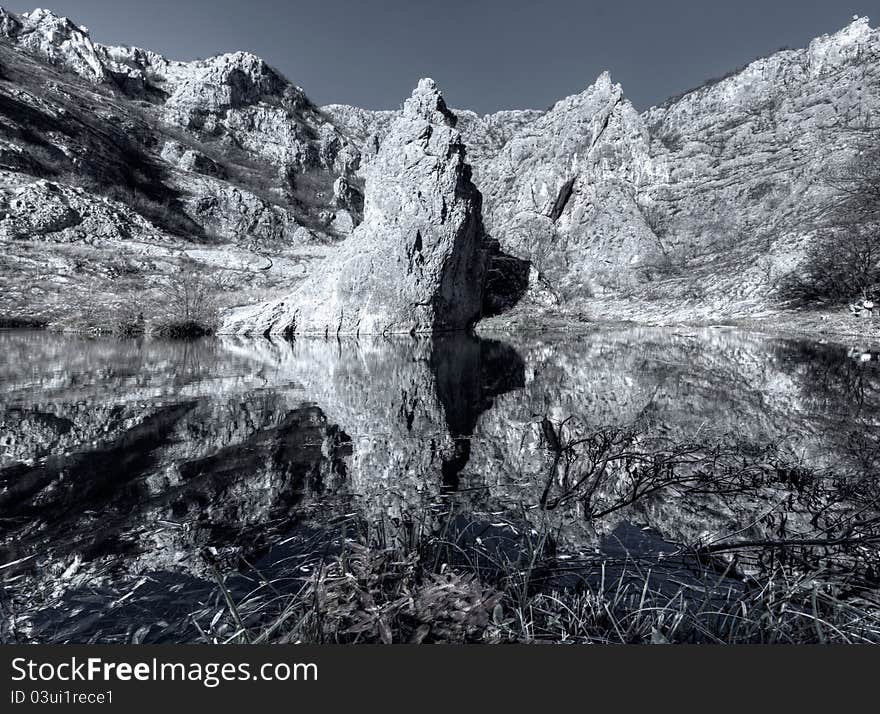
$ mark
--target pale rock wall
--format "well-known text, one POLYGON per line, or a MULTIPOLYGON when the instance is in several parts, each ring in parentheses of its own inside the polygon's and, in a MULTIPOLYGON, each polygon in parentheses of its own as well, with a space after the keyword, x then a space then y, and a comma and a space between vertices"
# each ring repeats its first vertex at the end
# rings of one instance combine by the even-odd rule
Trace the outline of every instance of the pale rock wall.
POLYGON ((376 157, 366 168, 365 219, 334 257, 291 295, 278 301, 234 312, 222 327, 224 332, 287 334, 375 334, 428 332, 469 327, 480 317, 485 256, 483 247, 481 196, 472 183, 460 133, 454 129, 456 120, 431 79, 424 79, 406 102, 402 115, 393 124, 376 157))

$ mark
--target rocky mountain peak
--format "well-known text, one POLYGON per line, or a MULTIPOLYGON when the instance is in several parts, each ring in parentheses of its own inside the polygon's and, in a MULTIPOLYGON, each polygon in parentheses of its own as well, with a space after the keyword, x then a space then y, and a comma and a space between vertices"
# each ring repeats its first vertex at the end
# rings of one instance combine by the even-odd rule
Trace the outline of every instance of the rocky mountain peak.
POLYGON ((873 31, 870 25, 870 18, 867 16, 859 16, 855 15, 851 22, 836 32, 822 35, 812 40, 809 45, 811 48, 832 45, 836 45, 840 47, 863 44, 869 41, 870 36, 873 31))
POLYGON ((558 101, 551 107, 550 112, 592 111, 597 102, 616 101, 623 95, 621 84, 612 82, 610 73, 606 70, 599 75, 594 82, 578 93, 566 97, 558 101))
POLYGON ((173 99, 172 103, 187 103, 195 94, 197 100, 205 103, 204 110, 213 111, 255 103, 267 95, 291 100, 296 109, 305 103, 305 94, 279 74, 261 58, 249 52, 237 51, 190 62, 171 61, 159 54, 135 47, 109 46, 92 42, 87 27, 78 25, 69 19, 40 8, 19 16, 0 8, 0 34, 19 47, 57 66, 61 66, 95 83, 111 82, 128 95, 140 98, 151 92, 156 96, 173 99))
POLYGON ((612 92, 621 93, 621 84, 613 82, 613 81, 609 70, 603 70, 597 77, 595 80, 585 91, 598 92, 612 92))
POLYGON ((422 78, 410 97, 404 103, 403 115, 410 119, 421 119, 433 124, 440 124, 455 127, 457 122, 457 117, 448 108, 439 89, 432 78, 422 78))
POLYGON ((296 108, 306 101, 304 93, 272 69, 263 59, 246 52, 234 52, 220 55, 204 60, 169 67, 166 71, 166 82, 171 90, 166 101, 166 109, 171 112, 214 112, 256 104, 265 97, 292 98, 296 108))
MULTIPOLYGON (((0 169, 14 168, 15 173, 0 180, 14 187, 67 171, 60 184, 90 187, 96 194, 109 195, 157 224, 150 234, 210 235, 238 243, 283 245, 345 237, 360 221, 363 205, 358 150, 302 92, 260 57, 248 52, 232 52, 193 61, 176 61, 142 48, 93 44, 85 27, 43 9, 18 14, 0 8, 0 47, 5 78, 0 94, 8 110, 0 113, 5 132, 0 145, 0 169), (97 93, 87 85, 101 85, 97 93)), ((46 222, 53 240, 67 239, 76 230, 64 216, 69 212, 57 201, 50 206, 61 218, 46 222)), ((17 234, 30 224, 24 206, 7 217, 17 234)), ((148 230, 138 223, 130 233, 138 236, 148 230)))
POLYGON ((27 50, 44 58, 52 64, 66 67, 80 75, 96 81, 104 81, 107 76, 106 70, 90 37, 88 28, 77 24, 65 17, 61 17, 48 10, 40 8, 18 16, 0 7, 0 34, 27 50))
POLYGON ((50 10, 36 7, 33 11, 22 14, 23 26, 26 31, 40 30, 48 34, 57 33, 56 36, 68 37, 78 35, 85 37, 89 37, 89 29, 83 25, 78 25, 66 17, 56 15, 50 10))
POLYGON ((207 70, 215 73, 227 81, 231 74, 240 72, 253 79, 262 78, 267 78, 273 81, 277 81, 281 78, 261 57, 245 51, 237 51, 217 55, 191 63, 193 67, 207 70))
POLYGON ((871 49, 872 44, 875 52, 878 45, 877 31, 871 28, 869 18, 854 16, 853 21, 835 33, 823 35, 811 41, 806 51, 810 68, 813 74, 834 69, 842 65, 858 60, 871 49))
POLYGON ((21 28, 22 23, 16 15, 6 10, 4 7, 0 6, 0 34, 5 37, 13 37, 21 28))

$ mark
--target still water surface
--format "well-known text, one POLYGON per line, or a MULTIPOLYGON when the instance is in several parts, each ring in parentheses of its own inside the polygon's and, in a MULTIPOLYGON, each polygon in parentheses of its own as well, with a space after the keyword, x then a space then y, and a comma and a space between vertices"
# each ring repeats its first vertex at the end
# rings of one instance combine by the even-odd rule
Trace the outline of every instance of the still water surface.
POLYGON ((729 440, 758 449, 770 443, 799 459, 828 468, 855 468, 864 456, 865 435, 874 433, 880 417, 880 370, 870 354, 836 345, 721 329, 677 330, 635 328, 601 331, 578 337, 529 337, 492 340, 460 335, 425 339, 278 342, 220 338, 185 343, 84 338, 25 331, 0 331, 0 576, 5 636, 50 641, 158 641, 190 638, 194 611, 210 614, 217 573, 251 573, 235 586, 244 593, 250 579, 304 573, 339 547, 340 524, 351 522, 385 545, 413 546, 420 537, 443 530, 469 558, 489 544, 508 554, 522 546, 523 535, 552 523, 559 562, 622 557, 655 563, 684 544, 751 526, 767 506, 759 499, 683 498, 667 491, 599 519, 586 518, 582 502, 546 509, 547 481, 554 458, 546 425, 577 424, 578 433, 637 425, 648 437, 674 444, 729 440))

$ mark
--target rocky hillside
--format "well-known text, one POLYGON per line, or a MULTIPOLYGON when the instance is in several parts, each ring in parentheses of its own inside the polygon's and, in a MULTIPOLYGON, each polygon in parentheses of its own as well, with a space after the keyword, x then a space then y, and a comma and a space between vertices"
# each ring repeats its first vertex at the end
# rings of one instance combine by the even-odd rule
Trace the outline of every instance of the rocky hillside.
POLYGON ((222 267, 225 280, 246 293, 272 289, 275 280, 290 280, 313 249, 345 238, 362 219, 362 182, 358 175, 360 151, 301 91, 257 57, 238 52, 184 64, 138 48, 107 47, 91 41, 87 29, 41 9, 19 17, 0 9, 0 238, 6 246, 1 272, 14 288, 4 293, 0 317, 53 321, 87 313, 95 302, 99 325, 119 302, 149 304, 161 301, 155 290, 196 271, 214 277, 222 267))
MULTIPOLYGON (((563 99, 545 112, 508 112, 481 118, 471 114, 461 126, 474 168, 475 182, 484 195, 486 230, 507 252, 531 263, 532 289, 520 311, 525 321, 540 313, 658 319, 754 315, 774 308, 777 278, 796 267, 810 238, 813 217, 829 200, 828 178, 861 151, 880 144, 877 110, 880 105, 880 34, 862 17, 836 33, 815 39, 806 49, 781 51, 640 114, 626 98, 622 87, 604 73, 582 93, 563 99)), ((344 107, 330 106, 326 110, 367 144, 380 144, 389 115, 344 107)))
POLYGON ((302 92, 259 58, 242 51, 184 64, 138 48, 106 46, 91 42, 87 29, 41 9, 19 17, 0 10, 0 30, 4 37, 4 114, 13 144, 6 149, 20 154, 20 165, 10 167, 33 173, 57 174, 64 172, 89 178, 97 184, 115 182, 137 193, 148 193, 135 174, 139 171, 152 180, 155 199, 180 200, 172 208, 191 223, 190 232, 237 240, 248 238, 290 241, 346 236, 360 219, 361 203, 356 177, 360 152, 302 92), (40 158, 37 148, 63 153, 40 158))
MULTIPOLYGON (((383 265, 382 279, 372 270, 352 272, 346 317, 327 315, 314 330, 359 331, 354 304, 388 306, 387 285, 409 280, 406 256, 419 241, 437 270, 406 299, 412 307, 435 299, 440 274, 455 275, 457 299, 420 317, 396 315, 375 320, 378 331, 426 331, 471 323, 482 313, 485 325, 505 327, 554 316, 570 319, 630 318, 657 321, 765 314, 778 304, 773 290, 780 276, 796 268, 811 238, 812 216, 828 199, 827 177, 877 138, 880 127, 880 36, 864 18, 799 50, 782 51, 640 114, 606 72, 590 86, 544 111, 507 111, 483 116, 457 109, 441 125, 428 120, 429 136, 408 134, 406 110, 373 111, 340 105, 320 107, 260 58, 241 52, 181 63, 140 48, 106 46, 92 41, 87 28, 42 9, 20 15, 0 11, 0 278, 0 321, 48 323, 70 328, 111 328, 137 320, 196 319, 177 304, 181 287, 194 282, 213 304, 197 318, 216 322, 218 313, 237 307, 223 323, 238 331, 265 331, 264 317, 295 292, 310 291, 309 305, 323 304, 338 295, 341 264, 383 265), (415 174, 405 159, 412 150, 450 179, 415 174), (439 231, 447 236, 436 252, 424 243, 439 231), (468 240, 451 239, 467 223, 468 240)), ((279 332, 295 322, 271 319, 279 332)))

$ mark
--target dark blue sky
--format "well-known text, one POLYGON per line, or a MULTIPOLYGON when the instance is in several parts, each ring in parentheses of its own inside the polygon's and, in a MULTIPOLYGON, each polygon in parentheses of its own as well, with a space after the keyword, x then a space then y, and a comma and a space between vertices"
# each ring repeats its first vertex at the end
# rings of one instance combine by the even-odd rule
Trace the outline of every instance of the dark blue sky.
MULTIPOLYGON (((241 49, 257 53, 299 85, 318 103, 341 102, 372 108, 396 108, 421 76, 433 76, 452 105, 486 112, 504 108, 545 108, 557 99, 581 90, 606 68, 638 107, 644 108, 785 45, 800 47, 817 35, 838 30, 855 14, 872 16, 874 25, 880 20, 880 0, 703 0, 614 0, 594 1, 452 0, 43 0, 51 9, 89 27, 94 40, 111 44, 134 44, 161 52, 173 58, 188 59, 241 49)), ((22 12, 32 7, 16 2, 4 3, 11 10, 22 12)))

